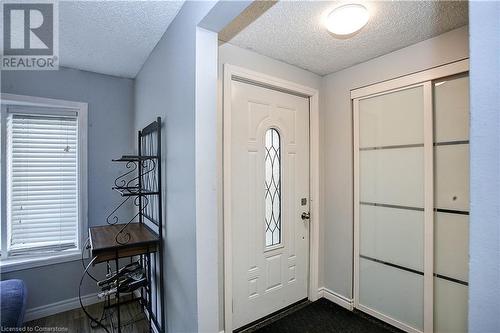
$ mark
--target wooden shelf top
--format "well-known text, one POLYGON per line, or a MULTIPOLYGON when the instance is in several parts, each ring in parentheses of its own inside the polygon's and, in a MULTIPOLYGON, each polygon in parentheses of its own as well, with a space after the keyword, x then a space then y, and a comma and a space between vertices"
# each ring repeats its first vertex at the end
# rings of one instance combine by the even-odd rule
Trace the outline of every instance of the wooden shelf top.
POLYGON ((89 228, 91 251, 92 257, 98 257, 96 263, 115 258, 118 258, 142 254, 148 252, 154 252, 159 242, 159 237, 148 227, 141 223, 130 223, 127 227, 125 232, 130 233, 130 239, 128 243, 123 245, 116 242, 115 238, 117 234, 123 226, 122 224, 99 226, 89 228))

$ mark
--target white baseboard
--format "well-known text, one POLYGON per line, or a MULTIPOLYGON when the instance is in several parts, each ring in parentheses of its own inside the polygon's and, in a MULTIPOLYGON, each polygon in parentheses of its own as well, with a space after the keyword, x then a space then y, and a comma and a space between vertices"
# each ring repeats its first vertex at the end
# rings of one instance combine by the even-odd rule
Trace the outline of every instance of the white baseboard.
MULTIPOLYGON (((75 309, 80 307, 79 297, 69 299, 49 304, 33 308, 27 310, 24 319, 25 323, 26 322, 63 312, 75 309)), ((82 296, 82 303, 86 306, 97 303, 101 301, 96 294, 91 294, 89 295, 82 296)))
POLYGON ((334 302, 338 305, 343 307, 351 311, 353 310, 353 300, 345 297, 332 291, 327 288, 323 287, 322 287, 318 289, 318 296, 319 298, 323 297, 330 301, 334 302))

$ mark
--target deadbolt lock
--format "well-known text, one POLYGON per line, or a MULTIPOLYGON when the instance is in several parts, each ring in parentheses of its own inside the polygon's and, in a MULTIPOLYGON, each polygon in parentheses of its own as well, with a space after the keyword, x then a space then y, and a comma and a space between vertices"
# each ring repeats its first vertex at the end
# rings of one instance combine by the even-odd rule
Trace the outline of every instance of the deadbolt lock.
POLYGON ((303 212, 301 215, 301 219, 304 220, 309 220, 310 218, 310 213, 308 212, 303 212))

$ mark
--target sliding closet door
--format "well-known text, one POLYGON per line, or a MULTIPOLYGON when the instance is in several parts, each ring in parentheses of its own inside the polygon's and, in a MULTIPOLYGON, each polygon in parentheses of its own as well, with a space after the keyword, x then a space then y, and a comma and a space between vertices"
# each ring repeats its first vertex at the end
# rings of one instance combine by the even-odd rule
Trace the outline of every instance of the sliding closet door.
POLYGON ((355 307, 408 332, 443 333, 467 333, 468 299, 469 182, 469 98, 468 61, 462 61, 351 91, 354 113, 354 301, 355 307))
POLYGON ((434 249, 434 332, 439 333, 458 333, 467 331, 468 267, 469 211, 469 111, 469 84, 467 74, 440 79, 433 82, 434 108, 434 181, 435 186, 434 249))
POLYGON ((357 222, 358 260, 356 264, 357 273, 356 306, 363 310, 404 328, 422 331, 424 324, 424 239, 425 174, 424 143, 425 85, 419 85, 389 92, 355 101, 355 140, 355 156, 358 175, 356 182, 357 192, 355 206, 355 213, 357 222))

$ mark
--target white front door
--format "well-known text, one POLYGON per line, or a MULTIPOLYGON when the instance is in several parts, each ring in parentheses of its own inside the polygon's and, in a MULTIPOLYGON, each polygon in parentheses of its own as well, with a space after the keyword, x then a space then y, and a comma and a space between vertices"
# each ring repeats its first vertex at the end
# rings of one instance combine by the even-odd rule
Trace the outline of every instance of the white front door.
POLYGON ((302 213, 309 213, 309 99, 233 80, 232 85, 230 130, 231 134, 231 202, 233 298, 233 329, 243 326, 307 297, 309 246, 309 221, 301 218, 302 213))

